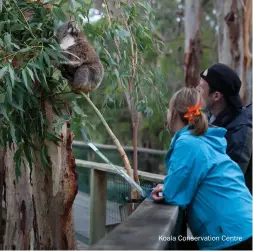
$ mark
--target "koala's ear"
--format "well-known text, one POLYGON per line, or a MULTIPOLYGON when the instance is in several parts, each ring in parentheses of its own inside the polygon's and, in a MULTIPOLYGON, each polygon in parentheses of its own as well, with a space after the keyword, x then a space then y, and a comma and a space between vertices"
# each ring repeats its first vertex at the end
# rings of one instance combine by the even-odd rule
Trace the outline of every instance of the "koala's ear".
POLYGON ((71 22, 68 22, 68 32, 71 33, 73 29, 73 21, 69 21, 71 22))
POLYGON ((77 32, 80 32, 80 28, 76 25, 75 29, 76 29, 77 32))
POLYGON ((68 32, 72 34, 73 35, 77 35, 80 31, 80 30, 77 25, 75 21, 70 21, 68 24, 68 32))
POLYGON ((73 32, 75 33, 79 33, 80 31, 79 27, 78 27, 77 23, 74 22, 73 25, 73 32))

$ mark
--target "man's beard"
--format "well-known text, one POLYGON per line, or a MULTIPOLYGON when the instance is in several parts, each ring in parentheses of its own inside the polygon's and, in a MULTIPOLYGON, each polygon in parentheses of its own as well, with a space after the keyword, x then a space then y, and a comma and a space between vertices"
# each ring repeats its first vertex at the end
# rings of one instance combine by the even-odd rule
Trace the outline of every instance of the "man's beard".
POLYGON ((208 119, 209 120, 213 114, 211 112, 212 109, 214 104, 206 103, 206 105, 205 109, 202 110, 206 115, 208 119))

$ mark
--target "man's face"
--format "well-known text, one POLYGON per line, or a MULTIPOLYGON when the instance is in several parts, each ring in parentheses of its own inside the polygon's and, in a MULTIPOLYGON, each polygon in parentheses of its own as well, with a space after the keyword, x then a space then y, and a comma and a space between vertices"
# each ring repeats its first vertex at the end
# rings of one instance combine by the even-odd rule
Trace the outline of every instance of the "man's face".
POLYGON ((197 90, 201 93, 204 100, 206 104, 207 109, 212 112, 212 109, 218 105, 221 101, 221 100, 225 98, 223 98, 223 94, 217 91, 215 91, 211 93, 210 92, 209 84, 202 78, 200 78, 200 82, 198 86, 197 85, 197 90))
POLYGON ((207 82, 202 78, 200 78, 200 82, 198 86, 197 85, 197 90, 201 93, 203 98, 205 101, 206 103, 209 95, 209 86, 207 82))
POLYGON ((208 83, 202 78, 200 78, 200 82, 198 86, 197 85, 197 90, 201 93, 203 98, 205 102, 207 107, 212 107, 214 103, 215 99, 213 95, 209 93, 210 89, 208 83))

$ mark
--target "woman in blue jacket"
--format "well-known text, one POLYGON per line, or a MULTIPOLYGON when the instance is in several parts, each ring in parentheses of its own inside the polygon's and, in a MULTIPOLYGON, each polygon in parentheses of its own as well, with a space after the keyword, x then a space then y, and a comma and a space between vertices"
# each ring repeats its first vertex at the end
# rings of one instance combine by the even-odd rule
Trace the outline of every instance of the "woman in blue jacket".
POLYGON ((179 206, 186 209, 188 223, 192 233, 200 249, 210 250, 225 249, 248 249, 252 250, 252 197, 248 189, 245 184, 244 176, 239 166, 226 155, 226 147, 227 145, 225 137, 226 129, 222 128, 208 128, 208 123, 205 114, 199 109, 202 103, 201 96, 199 92, 193 88, 183 88, 172 97, 168 113, 168 124, 170 131, 176 133, 173 138, 165 160, 168 171, 163 187, 158 185, 152 192, 151 197, 156 201, 165 200, 166 203, 179 206), (159 197, 161 190, 164 197, 159 197))

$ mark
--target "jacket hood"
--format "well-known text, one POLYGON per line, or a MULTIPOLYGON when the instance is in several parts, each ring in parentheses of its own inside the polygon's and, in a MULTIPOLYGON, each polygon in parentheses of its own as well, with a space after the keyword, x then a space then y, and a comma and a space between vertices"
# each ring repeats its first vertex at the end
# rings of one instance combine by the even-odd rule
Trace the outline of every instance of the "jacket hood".
POLYGON ((181 130, 176 133, 172 140, 170 148, 174 148, 173 147, 175 143, 178 139, 183 137, 187 140, 192 143, 194 147, 200 147, 204 143, 219 152, 226 153, 227 143, 226 138, 225 140, 225 135, 227 131, 225 128, 216 127, 210 128, 208 128, 207 132, 202 136, 196 136, 191 134, 191 128, 190 130, 188 125, 181 130))
POLYGON ((205 136, 203 136, 200 138, 204 141, 209 145, 219 152, 226 153, 227 143, 225 136, 225 135, 227 131, 225 128, 218 127, 214 127, 212 128, 208 128, 207 132, 206 132, 205 136))
POLYGON ((247 126, 252 127, 252 104, 249 105, 249 106, 242 108, 241 112, 240 113, 227 127, 227 129, 234 128, 234 127, 243 125, 247 126))
POLYGON ((224 127, 229 130, 237 127, 238 126, 246 126, 252 128, 252 104, 242 108, 239 112, 235 113, 230 107, 228 107, 220 113, 212 124, 213 125, 220 127, 224 127))

